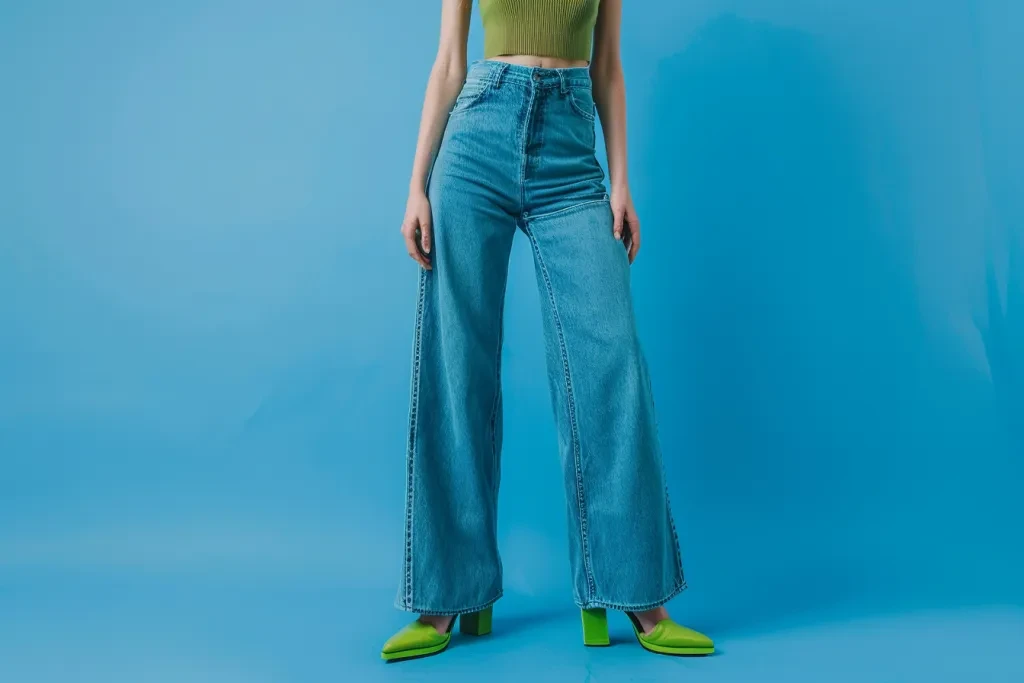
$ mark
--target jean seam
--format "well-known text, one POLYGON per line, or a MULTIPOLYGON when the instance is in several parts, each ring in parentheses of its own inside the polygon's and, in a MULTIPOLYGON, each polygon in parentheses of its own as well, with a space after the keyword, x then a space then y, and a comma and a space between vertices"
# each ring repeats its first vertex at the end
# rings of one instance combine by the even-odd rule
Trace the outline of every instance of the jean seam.
MULTIPOLYGON (((675 569, 679 581, 685 584, 685 574, 682 565, 681 553, 677 530, 672 512, 667 482, 665 488, 665 498, 666 510, 669 520, 669 524, 672 536, 672 540, 675 558, 675 569)), ((664 475, 664 467, 663 469, 663 477, 664 475)))
POLYGON ((449 119, 456 117, 474 108, 488 93, 492 87, 492 79, 488 78, 480 83, 464 81, 463 86, 452 105, 448 115, 449 119), (468 84, 474 88, 479 88, 476 92, 470 91, 467 95, 463 92, 468 84))
POLYGON ((414 524, 413 516, 414 508, 414 462, 418 420, 419 386, 420 380, 423 320, 424 311, 427 271, 420 268, 419 286, 413 348, 413 364, 410 397, 409 431, 407 447, 405 542, 404 567, 404 586, 403 605, 411 605, 413 597, 413 552, 412 535, 414 524))
POLYGON ((540 268, 552 311, 556 332, 558 338, 567 398, 567 408, 569 413, 576 482, 576 496, 579 513, 583 565, 587 581, 588 598, 594 594, 595 588, 589 553, 588 527, 585 496, 583 484, 580 440, 572 382, 565 338, 548 269, 542 255, 538 241, 528 226, 524 225, 524 231, 530 239, 540 268))
POLYGON ((531 122, 533 115, 533 105, 535 100, 536 94, 534 89, 530 89, 528 98, 526 102, 526 119, 522 134, 522 151, 520 155, 520 210, 524 211, 526 207, 526 194, 525 183, 528 160, 527 149, 526 150, 531 122))
MULTIPOLYGON (((498 460, 498 451, 496 437, 496 423, 501 394, 501 353, 503 342, 503 326, 504 318, 503 311, 508 279, 506 270, 498 313, 498 340, 495 355, 495 391, 490 418, 490 424, 492 447, 492 463, 494 467, 494 481, 497 482, 500 471, 498 460)), ((495 483, 495 500, 497 497, 497 483, 495 483)))
POLYGON ((547 213, 541 214, 530 214, 530 220, 532 222, 554 216, 581 210, 593 204, 604 203, 608 203, 608 198, 607 195, 599 199, 589 200, 547 213))
POLYGON ((481 92, 471 96, 467 99, 466 99, 462 105, 454 104, 448 115, 449 120, 461 117, 463 115, 474 110, 481 101, 486 93, 486 91, 481 91, 481 92))
POLYGON ((568 93, 571 106, 578 114, 591 123, 595 122, 595 118, 592 114, 585 112, 581 105, 578 104, 572 92, 568 93))
POLYGON ((644 368, 644 375, 646 382, 647 392, 651 405, 655 436, 656 452, 662 476, 664 483, 666 512, 672 537, 675 564, 674 568, 679 581, 685 584, 685 575, 682 564, 681 553, 677 530, 672 512, 667 479, 665 471, 663 455, 660 448, 660 440, 658 420, 658 415, 649 368, 641 350, 640 353, 644 368))
POLYGON ((502 287, 502 302, 498 309, 498 347, 495 351, 495 397, 490 406, 490 450, 497 466, 498 454, 498 439, 495 427, 498 416, 498 404, 501 399, 502 391, 502 341, 505 334, 505 291, 508 286, 508 275, 505 275, 505 283, 502 287))

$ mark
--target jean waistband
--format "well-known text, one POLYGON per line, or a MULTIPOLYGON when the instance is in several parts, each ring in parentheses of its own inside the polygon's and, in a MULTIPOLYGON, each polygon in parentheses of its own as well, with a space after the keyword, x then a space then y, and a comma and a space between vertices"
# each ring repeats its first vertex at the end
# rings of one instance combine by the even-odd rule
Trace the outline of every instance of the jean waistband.
POLYGON ((525 66, 494 60, 479 60, 472 63, 469 69, 467 78, 477 78, 487 80, 496 86, 503 82, 511 82, 538 87, 559 87, 563 89, 574 87, 592 87, 589 68, 585 67, 547 68, 525 66))

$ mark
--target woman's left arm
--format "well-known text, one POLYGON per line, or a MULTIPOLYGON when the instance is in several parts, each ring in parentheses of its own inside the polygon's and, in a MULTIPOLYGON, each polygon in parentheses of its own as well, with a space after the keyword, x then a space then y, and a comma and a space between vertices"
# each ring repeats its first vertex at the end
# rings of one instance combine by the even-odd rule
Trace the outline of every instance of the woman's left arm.
POLYGON ((622 0, 601 0, 595 29, 593 54, 590 68, 594 97, 603 130, 607 153, 611 191, 611 206, 614 218, 614 237, 622 240, 628 250, 629 262, 633 263, 640 246, 640 226, 630 194, 627 166, 626 119, 625 85, 620 56, 620 33, 622 0))

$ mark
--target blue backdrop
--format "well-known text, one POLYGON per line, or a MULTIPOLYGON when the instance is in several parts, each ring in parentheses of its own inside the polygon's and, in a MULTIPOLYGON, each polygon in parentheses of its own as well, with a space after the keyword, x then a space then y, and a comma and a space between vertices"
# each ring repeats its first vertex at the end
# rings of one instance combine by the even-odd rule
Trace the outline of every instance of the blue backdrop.
MULTIPOLYGON (((698 662, 644 658, 633 643, 597 653, 579 648, 569 580, 563 498, 544 370, 537 293, 528 246, 515 245, 506 311, 504 472, 500 530, 508 596, 498 608, 495 639, 402 669, 375 661, 380 642, 407 618, 391 609, 400 569, 405 434, 416 267, 404 254, 399 229, 426 76, 436 47, 439 2, 196 0, 159 4, 41 0, 0 6, 0 680, 195 681, 415 680, 426 671, 456 679, 487 666, 513 677, 540 667, 556 680, 623 680, 621 670, 655 681, 685 670, 717 680, 748 680, 755 665, 765 680, 877 680, 884 665, 899 680, 1010 680, 1024 670, 1001 646, 1024 636, 1021 533, 1024 450, 1024 52, 1018 39, 1024 6, 1011 0, 866 1, 829 7, 814 0, 702 0, 625 3, 623 37, 633 189, 646 237, 633 273, 638 322, 651 365, 667 467, 690 589, 672 605, 675 615, 717 637, 723 655, 698 662), (834 664, 852 638, 890 652, 877 662, 834 664), (935 647, 954 632, 962 648, 935 647)), ((475 12, 470 57, 481 53, 479 18, 475 12)))

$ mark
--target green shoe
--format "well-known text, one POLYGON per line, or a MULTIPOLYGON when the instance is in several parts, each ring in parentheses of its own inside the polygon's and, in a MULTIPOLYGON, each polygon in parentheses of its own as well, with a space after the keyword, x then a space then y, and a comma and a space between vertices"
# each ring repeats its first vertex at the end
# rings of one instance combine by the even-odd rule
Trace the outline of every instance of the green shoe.
POLYGON ((665 619, 657 623, 651 633, 645 634, 636 616, 632 612, 627 612, 634 629, 636 636, 642 647, 652 652, 669 655, 706 655, 714 653, 713 641, 705 635, 676 623, 670 619, 665 619))
POLYGON ((468 613, 452 618, 445 633, 441 634, 432 626, 417 620, 404 627, 384 644, 381 654, 383 660, 390 662, 416 658, 437 654, 445 650, 450 642, 452 629, 457 618, 460 622, 460 631, 465 634, 481 636, 490 633, 491 625, 492 607, 476 612, 468 613))

